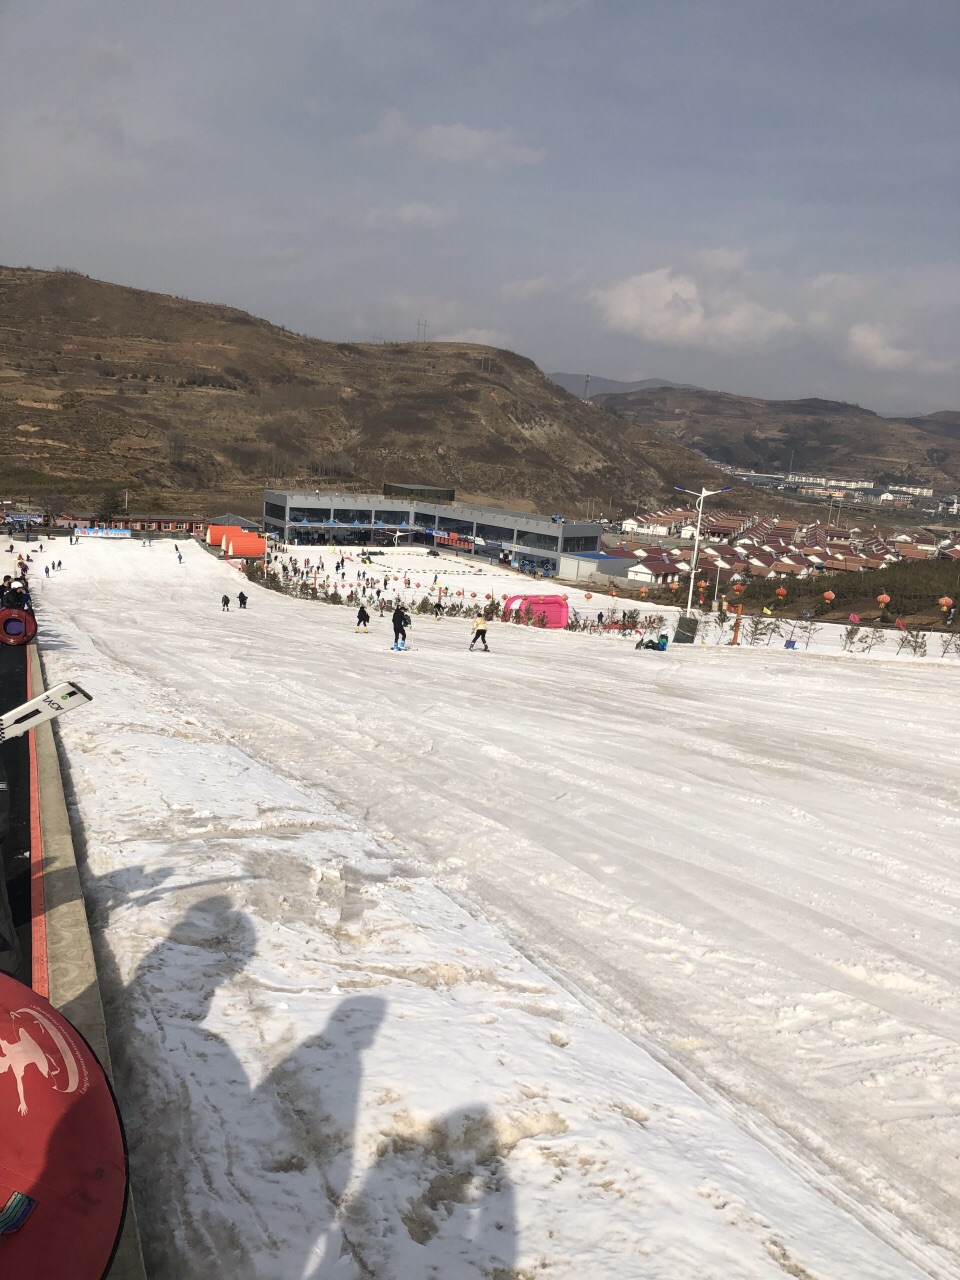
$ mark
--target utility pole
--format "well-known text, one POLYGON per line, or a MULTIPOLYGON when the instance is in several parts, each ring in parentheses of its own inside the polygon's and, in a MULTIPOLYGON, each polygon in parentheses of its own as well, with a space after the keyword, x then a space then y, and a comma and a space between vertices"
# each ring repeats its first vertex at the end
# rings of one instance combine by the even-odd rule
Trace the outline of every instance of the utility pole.
POLYGON ((696 507, 697 513, 697 519, 694 542, 690 565, 690 577, 686 607, 684 617, 690 617, 692 610, 692 597, 697 566, 703 505, 706 498, 730 490, 733 486, 725 486, 721 490, 713 491, 703 488, 698 496, 692 491, 687 490, 675 485, 677 491, 697 497, 696 507))

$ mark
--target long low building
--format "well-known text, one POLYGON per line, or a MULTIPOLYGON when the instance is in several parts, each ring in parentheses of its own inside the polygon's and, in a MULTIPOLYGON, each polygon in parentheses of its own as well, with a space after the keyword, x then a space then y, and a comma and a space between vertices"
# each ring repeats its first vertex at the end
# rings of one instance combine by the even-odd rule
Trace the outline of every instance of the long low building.
POLYGON ((393 545, 400 542, 451 547, 469 553, 555 573, 561 553, 597 551, 602 530, 600 522, 518 512, 476 504, 431 500, 422 495, 431 491, 427 486, 384 486, 392 489, 390 496, 322 491, 267 490, 264 494, 264 531, 278 535, 286 542, 304 545, 393 545))

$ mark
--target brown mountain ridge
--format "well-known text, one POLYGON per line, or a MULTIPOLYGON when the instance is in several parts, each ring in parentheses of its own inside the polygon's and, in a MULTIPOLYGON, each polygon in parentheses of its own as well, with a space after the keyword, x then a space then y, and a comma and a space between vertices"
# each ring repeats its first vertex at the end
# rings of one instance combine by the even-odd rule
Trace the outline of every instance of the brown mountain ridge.
POLYGON ((960 487, 960 414, 949 411, 908 419, 889 419, 857 405, 818 399, 771 401, 711 391, 677 388, 651 388, 594 397, 596 402, 635 425, 660 434, 663 439, 700 451, 707 458, 740 468, 764 472, 783 472, 792 466, 793 471, 845 478, 928 486, 953 493, 960 487))
POLYGON ((457 343, 377 344, 320 341, 288 331, 241 311, 92 280, 73 272, 0 268, 0 443, 6 496, 19 493, 90 503, 107 489, 129 488, 137 508, 238 499, 254 506, 264 484, 319 484, 322 480, 376 487, 385 479, 448 484, 467 494, 548 509, 580 510, 587 497, 626 505, 656 501, 676 483, 698 485, 719 479, 703 459, 654 430, 631 424, 556 387, 530 360, 508 351, 457 343))

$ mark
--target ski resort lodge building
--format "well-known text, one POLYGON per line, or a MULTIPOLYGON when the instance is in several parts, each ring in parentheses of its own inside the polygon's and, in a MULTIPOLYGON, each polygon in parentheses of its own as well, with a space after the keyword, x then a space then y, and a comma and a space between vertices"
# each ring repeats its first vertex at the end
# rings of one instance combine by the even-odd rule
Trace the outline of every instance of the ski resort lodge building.
POLYGON ((327 491, 264 491, 264 532, 276 534, 286 542, 311 545, 338 544, 379 545, 414 544, 442 547, 556 574, 561 553, 598 551, 602 527, 598 521, 568 521, 557 515, 549 516, 456 502, 454 490, 424 485, 385 485, 383 494, 340 493, 327 491))

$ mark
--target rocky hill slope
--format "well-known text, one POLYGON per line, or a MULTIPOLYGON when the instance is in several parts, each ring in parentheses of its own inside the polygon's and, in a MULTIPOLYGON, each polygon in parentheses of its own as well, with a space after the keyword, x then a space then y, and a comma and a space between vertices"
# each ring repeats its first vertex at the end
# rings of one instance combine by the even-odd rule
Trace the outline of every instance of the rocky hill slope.
POLYGON ((450 484, 466 494, 574 513, 588 497, 615 505, 654 501, 675 483, 698 484, 717 477, 701 458, 646 427, 630 424, 597 406, 586 405, 551 382, 530 360, 510 352, 458 343, 364 344, 323 342, 287 331, 241 311, 104 283, 73 273, 0 268, 0 445, 6 498, 20 493, 91 503, 108 488, 130 488, 132 506, 169 508, 171 502, 255 498, 263 484, 315 484, 325 481, 378 487, 384 479, 450 484))
POLYGON ((621 394, 596 396, 597 403, 621 415, 632 424, 658 433, 665 440, 695 449, 713 460, 759 471, 784 471, 792 465, 794 470, 888 483, 895 480, 955 492, 960 486, 960 414, 948 411, 907 420, 885 418, 857 405, 822 400, 768 401, 710 391, 673 388, 647 388, 621 394))

